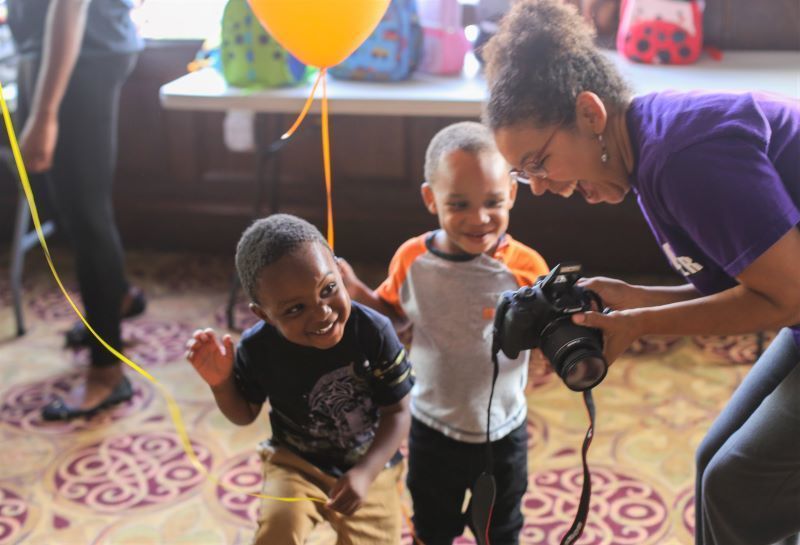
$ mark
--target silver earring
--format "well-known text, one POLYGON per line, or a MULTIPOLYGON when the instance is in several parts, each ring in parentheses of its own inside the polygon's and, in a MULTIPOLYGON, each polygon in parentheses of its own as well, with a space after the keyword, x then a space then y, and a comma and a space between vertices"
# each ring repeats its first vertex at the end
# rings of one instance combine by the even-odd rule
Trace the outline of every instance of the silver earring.
POLYGON ((605 145, 604 139, 602 134, 598 134, 597 139, 601 146, 601 154, 600 159, 603 164, 607 163, 609 159, 609 156, 606 144, 605 145))

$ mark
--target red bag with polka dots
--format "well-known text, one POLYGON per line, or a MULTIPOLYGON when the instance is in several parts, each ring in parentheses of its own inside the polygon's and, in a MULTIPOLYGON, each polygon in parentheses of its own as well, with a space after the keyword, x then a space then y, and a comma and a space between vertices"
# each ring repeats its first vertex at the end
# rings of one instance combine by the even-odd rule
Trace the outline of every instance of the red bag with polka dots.
POLYGON ((635 62, 654 64, 687 64, 697 61, 703 48, 702 31, 703 27, 702 8, 698 0, 622 0, 620 25, 617 37, 617 48, 620 54, 635 62))

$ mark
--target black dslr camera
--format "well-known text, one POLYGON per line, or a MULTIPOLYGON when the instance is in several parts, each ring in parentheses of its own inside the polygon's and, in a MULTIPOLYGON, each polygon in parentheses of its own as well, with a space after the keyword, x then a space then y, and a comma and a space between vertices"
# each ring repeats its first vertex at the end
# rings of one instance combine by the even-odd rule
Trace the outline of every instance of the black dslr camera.
POLYGON ((580 277, 581 265, 564 265, 558 264, 546 276, 540 277, 533 286, 523 287, 516 291, 507 291, 502 294, 496 310, 493 334, 493 354, 501 350, 510 358, 516 358, 521 351, 531 348, 540 348, 558 374, 569 388, 576 391, 584 391, 592 388, 602 381, 607 371, 607 363, 603 355, 603 338, 601 330, 582 326, 572 323, 570 315, 591 310, 593 301, 599 310, 604 307, 598 295, 590 290, 574 285, 580 277))

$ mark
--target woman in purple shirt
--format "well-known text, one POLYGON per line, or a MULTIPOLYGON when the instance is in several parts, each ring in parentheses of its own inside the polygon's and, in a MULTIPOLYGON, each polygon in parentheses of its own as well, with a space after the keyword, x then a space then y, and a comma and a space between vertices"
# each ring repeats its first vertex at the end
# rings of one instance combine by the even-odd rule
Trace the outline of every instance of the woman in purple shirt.
POLYGON ((598 292, 614 312, 576 315, 574 321, 604 330, 606 358, 612 362, 644 334, 685 335, 738 334, 785 327, 750 372, 706 436, 697 453, 696 538, 697 545, 767 545, 778 542, 793 543, 800 524, 800 325, 800 170, 800 105, 785 98, 755 94, 659 93, 633 98, 614 66, 595 48, 591 31, 574 11, 557 0, 522 0, 516 4, 484 51, 490 94, 485 117, 517 180, 528 183, 536 196, 548 191, 567 197, 577 191, 588 203, 620 203, 631 190, 667 258, 688 282, 682 287, 644 287, 606 278, 589 279, 584 285, 598 292))

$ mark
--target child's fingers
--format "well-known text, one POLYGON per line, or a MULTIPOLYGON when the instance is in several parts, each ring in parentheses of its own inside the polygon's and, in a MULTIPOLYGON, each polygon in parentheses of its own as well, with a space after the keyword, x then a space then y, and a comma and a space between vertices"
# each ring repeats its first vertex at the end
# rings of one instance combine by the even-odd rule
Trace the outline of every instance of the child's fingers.
POLYGON ((231 335, 227 334, 222 338, 224 351, 222 352, 226 355, 232 355, 234 352, 234 345, 231 335))
POLYGON ((219 349, 216 343, 206 342, 199 342, 188 348, 185 354, 190 363, 196 368, 212 361, 214 357, 219 355, 219 349))
POLYGON ((341 491, 343 492, 328 504, 329 508, 346 516, 352 515, 360 505, 359 500, 352 494, 347 493, 346 491, 341 491))
POLYGON ((192 336, 195 339, 202 342, 207 342, 210 340, 214 340, 215 338, 214 330, 210 328, 200 329, 195 330, 192 336))
POLYGON ((336 510, 346 516, 350 516, 354 514, 358 507, 358 503, 354 501, 349 501, 336 510))
POLYGON ((326 506, 332 509, 335 509, 335 505, 339 504, 336 502, 341 502, 344 489, 342 482, 339 479, 332 487, 328 493, 329 499, 326 504, 326 506))
POLYGON ((329 500, 327 504, 328 508, 335 511, 340 512, 345 502, 343 493, 340 492, 329 500))
POLYGON ((201 334, 196 337, 191 338, 186 342, 185 347, 188 350, 199 350, 205 347, 210 346, 215 346, 215 343, 210 342, 205 335, 201 333, 201 334))

